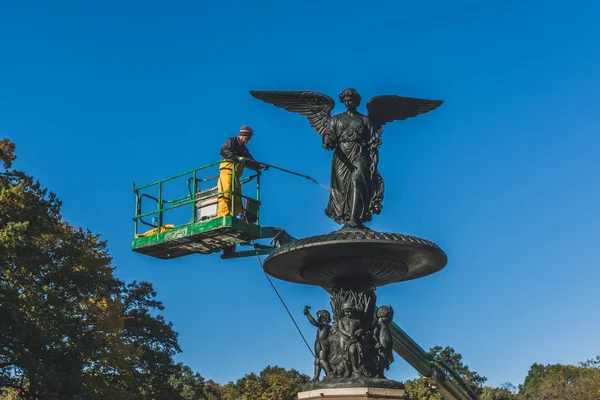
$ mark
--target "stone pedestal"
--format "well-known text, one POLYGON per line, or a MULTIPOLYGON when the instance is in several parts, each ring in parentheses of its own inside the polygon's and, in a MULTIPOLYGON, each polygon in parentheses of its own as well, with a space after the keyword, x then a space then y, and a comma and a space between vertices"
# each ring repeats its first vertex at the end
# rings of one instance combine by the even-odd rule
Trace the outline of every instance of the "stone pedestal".
POLYGON ((358 387, 354 388, 338 388, 320 389, 305 391, 298 393, 298 399, 301 400, 325 399, 346 400, 353 400, 394 399, 406 399, 405 390, 403 389, 392 389, 365 387, 358 387))

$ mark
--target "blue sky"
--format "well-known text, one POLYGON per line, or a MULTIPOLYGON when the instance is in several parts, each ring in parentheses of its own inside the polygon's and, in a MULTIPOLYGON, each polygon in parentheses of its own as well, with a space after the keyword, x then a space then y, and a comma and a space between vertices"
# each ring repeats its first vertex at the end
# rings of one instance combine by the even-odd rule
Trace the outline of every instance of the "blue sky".
MULTIPOLYGON (((370 224, 372 229, 416 235, 437 242, 450 257, 446 269, 427 278, 379 288, 379 303, 394 306, 396 322, 423 347, 453 345, 471 368, 488 377, 491 384, 521 383, 531 363, 574 363, 599 354, 598 249, 600 218, 599 159, 600 53, 599 2, 517 1, 342 2, 309 0, 301 2, 160 2, 156 1, 52 2, 3 2, 0 17, 0 135, 17 142, 18 167, 35 176, 64 200, 64 218, 101 234, 108 241, 120 279, 152 281, 166 307, 165 315, 179 333, 183 352, 177 357, 208 378, 224 383, 271 364, 312 373, 312 358, 254 259, 223 261, 217 256, 192 256, 166 262, 131 253, 133 203, 132 182, 143 184, 214 161, 223 141, 247 123, 256 131, 249 147, 256 158, 328 181, 330 157, 305 119, 253 99, 248 90, 315 90, 335 97, 344 87, 356 87, 365 101, 373 95, 392 94, 445 100, 443 107, 419 118, 387 125, 379 165, 387 186, 383 213, 370 224)), ((338 228, 323 215, 328 194, 312 183, 271 170, 263 177, 263 222, 284 228, 297 237, 321 234, 338 228)), ((329 298, 322 289, 274 281, 310 342, 315 333, 302 314, 302 307, 327 308, 329 298)), ((413 369, 400 359, 387 376, 400 380, 417 376, 413 369)))

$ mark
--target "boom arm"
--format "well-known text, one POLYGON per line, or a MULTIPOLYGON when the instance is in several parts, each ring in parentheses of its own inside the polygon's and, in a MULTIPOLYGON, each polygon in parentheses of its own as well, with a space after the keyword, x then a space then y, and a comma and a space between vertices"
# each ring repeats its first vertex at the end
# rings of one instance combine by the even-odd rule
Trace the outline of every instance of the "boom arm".
POLYGON ((432 360, 430 356, 397 325, 393 322, 391 326, 391 331, 394 344, 393 347, 394 351, 404 359, 422 375, 426 378, 430 385, 438 390, 446 400, 478 400, 477 396, 461 377, 446 365, 432 360))

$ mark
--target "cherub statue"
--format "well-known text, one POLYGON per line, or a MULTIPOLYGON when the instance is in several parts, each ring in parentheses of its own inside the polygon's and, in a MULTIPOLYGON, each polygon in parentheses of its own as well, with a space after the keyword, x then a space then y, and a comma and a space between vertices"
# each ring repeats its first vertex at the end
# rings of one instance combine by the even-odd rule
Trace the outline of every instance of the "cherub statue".
POLYGON ((361 322, 358 314, 359 310, 350 302, 345 302, 342 307, 343 313, 343 317, 339 319, 338 325, 338 329, 340 333, 340 346, 344 351, 346 362, 346 377, 359 375, 359 367, 361 351, 361 345, 360 340, 364 332, 361 326, 361 322))
POLYGON ((309 312, 310 306, 305 306, 303 313, 312 325, 318 328, 314 346, 315 356, 315 365, 314 376, 311 381, 315 382, 319 380, 321 369, 325 371, 325 379, 327 379, 331 372, 331 368, 328 361, 329 353, 329 345, 328 341, 331 327, 329 324, 331 321, 331 317, 329 311, 325 310, 321 310, 317 311, 317 320, 315 320, 309 312))
POLYGON ((428 112, 440 106, 443 101, 403 97, 394 95, 375 96, 366 103, 368 114, 364 115, 357 111, 361 98, 356 89, 345 89, 338 98, 348 109, 344 112, 331 117, 331 112, 335 104, 333 99, 322 93, 307 91, 250 91, 252 96, 281 108, 304 115, 322 138, 322 146, 328 150, 334 150, 331 171, 331 189, 329 202, 325 212, 327 216, 349 228, 364 228, 363 223, 371 220, 373 214, 379 214, 382 208, 384 189, 383 180, 378 170, 379 150, 384 125, 395 120, 402 120, 428 112))
POLYGON ((384 374, 384 370, 388 370, 390 365, 394 361, 393 352, 393 341, 389 326, 392 321, 394 312, 391 306, 382 306, 377 309, 376 314, 377 319, 373 333, 376 343, 375 347, 378 353, 378 373, 380 378, 385 378, 384 374))

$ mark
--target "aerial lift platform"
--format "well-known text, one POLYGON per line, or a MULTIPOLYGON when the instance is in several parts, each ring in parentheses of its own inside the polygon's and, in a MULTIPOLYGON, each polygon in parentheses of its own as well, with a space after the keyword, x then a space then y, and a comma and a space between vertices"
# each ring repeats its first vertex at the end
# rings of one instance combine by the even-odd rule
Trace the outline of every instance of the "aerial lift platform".
MULTIPOLYGON (((252 195, 240 194, 233 178, 232 190, 221 192, 217 191, 218 167, 222 161, 218 161, 165 179, 142 186, 134 186, 133 191, 136 197, 134 222, 135 228, 132 250, 139 253, 166 260, 193 254, 210 254, 224 251, 223 258, 228 258, 269 254, 271 249, 293 239, 282 229, 274 227, 265 227, 260 225, 260 186, 262 172, 257 164, 247 164, 245 168, 254 172, 240 181, 244 187, 242 193, 253 192, 252 195), (232 197, 232 215, 217 216, 218 197, 229 192, 232 197), (235 210, 235 200, 238 196, 242 198, 245 210, 235 210), (251 246, 252 250, 236 251, 238 245, 251 246), (258 243, 263 239, 271 239, 271 243, 267 245, 258 243), (185 188, 185 194, 181 196, 180 188, 185 188), (146 227, 145 231, 141 233, 141 227, 146 227), (209 176, 215 170, 217 175, 209 176), (172 192, 176 193, 178 197, 173 197, 172 192)), ((231 162, 233 174, 237 165, 235 160, 223 160, 231 162)))

